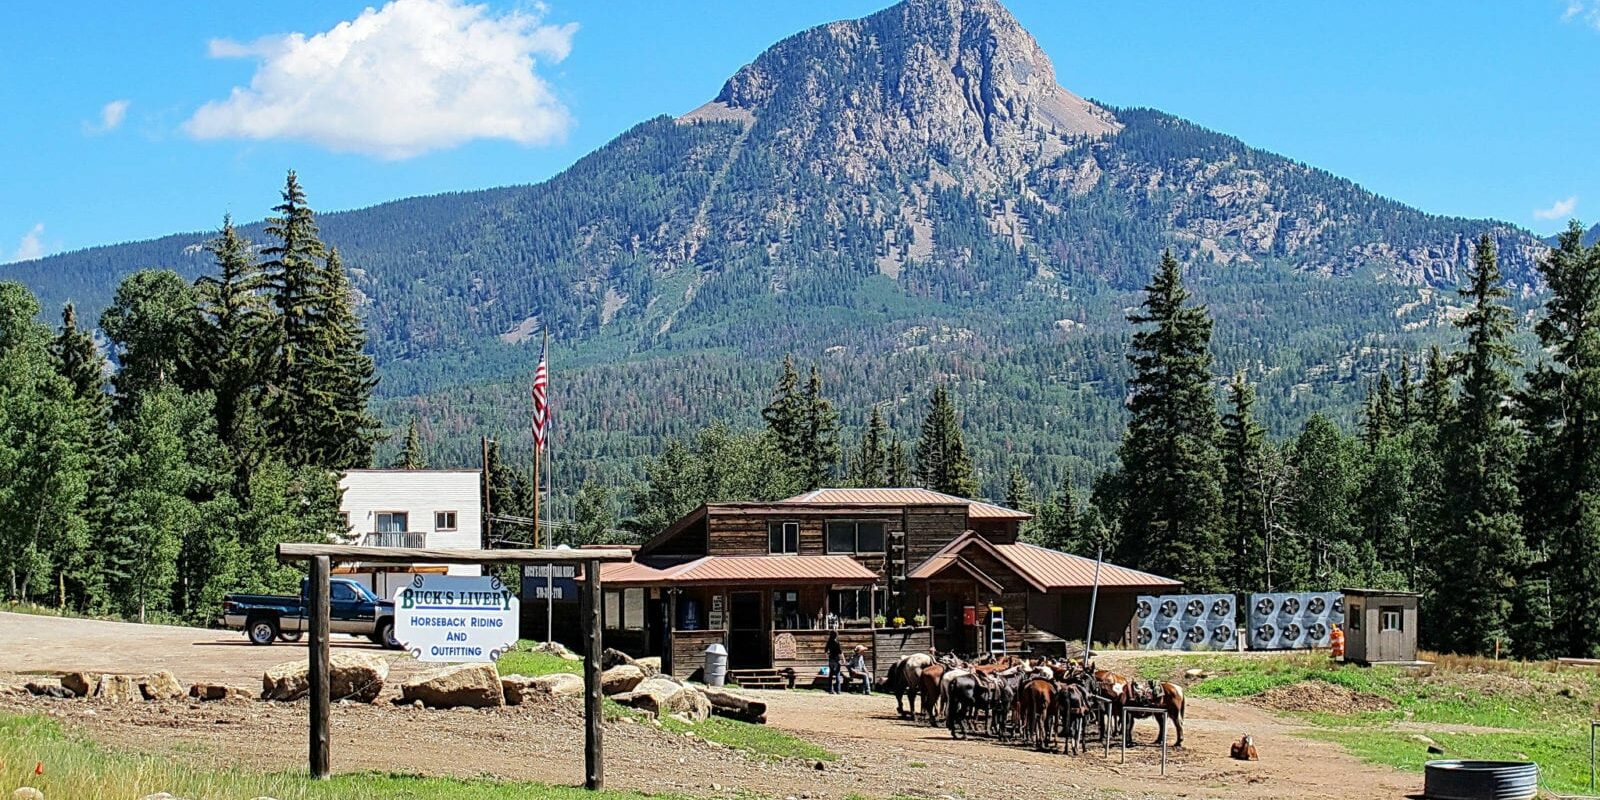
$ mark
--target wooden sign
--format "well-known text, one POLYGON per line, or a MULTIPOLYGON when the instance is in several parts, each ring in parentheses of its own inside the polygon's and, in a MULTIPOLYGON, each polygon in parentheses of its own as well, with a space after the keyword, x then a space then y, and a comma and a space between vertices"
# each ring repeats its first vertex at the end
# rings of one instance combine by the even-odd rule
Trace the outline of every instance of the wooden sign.
POLYGON ((797 645, 795 637, 792 633, 780 633, 775 636, 773 642, 773 660, 791 660, 797 658, 797 645))

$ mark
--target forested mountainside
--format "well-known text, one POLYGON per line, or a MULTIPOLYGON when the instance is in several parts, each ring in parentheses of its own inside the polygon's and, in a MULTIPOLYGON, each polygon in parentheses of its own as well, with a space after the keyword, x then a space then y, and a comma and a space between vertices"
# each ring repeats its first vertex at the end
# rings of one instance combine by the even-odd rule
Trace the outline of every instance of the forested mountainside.
MULTIPOLYGON (((1263 417, 1283 433, 1316 409, 1350 419, 1367 375, 1426 344, 1449 313, 1478 234, 1495 238, 1508 280, 1528 295, 1542 241, 1502 222, 1437 217, 1373 194, 1346 180, 1154 110, 1096 105, 1061 88, 1048 58, 1002 6, 990 0, 908 0, 871 16, 816 28, 781 41, 733 76, 711 102, 683 117, 645 121, 543 184, 411 199, 319 217, 324 237, 349 264, 383 378, 381 414, 393 422, 419 413, 439 462, 470 460, 477 433, 526 430, 526 386, 543 324, 553 333, 556 433, 572 486, 585 475, 620 481, 668 437, 715 419, 754 420, 783 352, 816 361, 849 429, 882 403, 892 424, 908 431, 931 384, 949 383, 968 421, 984 489, 997 494, 1007 463, 1019 463, 1042 483, 1106 464, 1123 424, 1125 312, 1168 248, 1215 315, 1219 375, 1244 368, 1260 386, 1263 417)), ((0 267, 38 292, 49 315, 71 298, 93 319, 121 276, 143 266, 168 266, 192 278, 209 265, 202 232, 72 253, 0 267)), ((316 175, 303 176, 315 205, 316 175)))

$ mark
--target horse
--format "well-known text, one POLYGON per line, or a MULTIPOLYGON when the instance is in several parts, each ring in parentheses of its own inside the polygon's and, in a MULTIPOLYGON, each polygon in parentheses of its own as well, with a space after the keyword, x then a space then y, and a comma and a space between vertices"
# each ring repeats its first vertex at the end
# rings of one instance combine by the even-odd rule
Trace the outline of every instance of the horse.
POLYGON ((916 714, 916 705, 917 697, 921 690, 920 678, 923 670, 935 663, 933 656, 927 653, 914 653, 901 658, 891 667, 886 676, 886 691, 892 692, 896 698, 898 715, 902 718, 914 718, 916 714), (909 713, 903 704, 903 700, 909 701, 909 713))
POLYGON ((947 676, 954 675, 944 686, 943 700, 946 710, 946 724, 952 739, 966 738, 970 733, 970 716, 977 710, 989 704, 994 690, 994 679, 982 673, 961 670, 946 672, 947 676))
POLYGON ((1013 667, 1007 670, 994 674, 995 683, 989 707, 989 727, 991 736, 1000 741, 1006 741, 1010 735, 1010 719, 1018 689, 1027 676, 1026 668, 1013 667))
POLYGON ((1170 683, 1149 681, 1143 686, 1119 674, 1097 669, 1095 677, 1101 691, 1112 700, 1112 709, 1115 719, 1114 730, 1118 730, 1128 744, 1132 744, 1132 719, 1123 731, 1121 721, 1124 708, 1133 709, 1133 716, 1148 716, 1148 713, 1140 713, 1139 709, 1159 709, 1167 712, 1164 718, 1157 719, 1160 729, 1156 744, 1166 741, 1166 719, 1172 720, 1176 735, 1175 747, 1182 748, 1183 736, 1183 716, 1185 701, 1183 687, 1170 683))
POLYGON ((1050 736, 1048 724, 1050 718, 1055 685, 1050 681, 1038 678, 1033 678, 1024 682, 1018 689, 1016 703, 1023 744, 1032 744, 1037 748, 1047 748, 1050 744, 1050 736))
POLYGON ((1077 682, 1064 682, 1058 684, 1053 700, 1053 704, 1063 739, 1063 752, 1070 755, 1082 753, 1084 749, 1084 728, 1090 713, 1090 704, 1087 691, 1084 686, 1077 682))

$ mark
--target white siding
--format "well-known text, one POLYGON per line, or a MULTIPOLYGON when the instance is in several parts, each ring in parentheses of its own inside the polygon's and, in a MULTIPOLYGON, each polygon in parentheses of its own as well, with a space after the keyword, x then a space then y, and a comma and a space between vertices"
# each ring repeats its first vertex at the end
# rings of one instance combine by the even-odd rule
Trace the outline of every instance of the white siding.
MULTIPOLYGON (((474 470, 354 470, 344 473, 339 483, 343 492, 340 509, 347 517, 350 528, 349 541, 359 545, 366 534, 376 532, 379 512, 403 512, 407 514, 407 531, 424 534, 425 547, 440 549, 478 549, 481 545, 482 520, 481 497, 481 472, 474 470), (435 512, 452 511, 456 513, 456 530, 443 531, 435 529, 435 512)), ((375 582, 370 574, 357 574, 365 583, 383 596, 390 597, 405 582, 398 576, 379 576, 375 582)), ((448 574, 479 575, 482 570, 477 566, 451 565, 448 574)))

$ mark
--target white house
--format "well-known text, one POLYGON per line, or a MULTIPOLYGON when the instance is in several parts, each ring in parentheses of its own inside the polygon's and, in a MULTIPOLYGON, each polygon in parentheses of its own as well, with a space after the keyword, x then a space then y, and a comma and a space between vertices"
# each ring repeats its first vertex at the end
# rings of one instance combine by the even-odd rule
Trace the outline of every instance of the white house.
MULTIPOLYGON (((347 542, 353 545, 442 549, 476 549, 482 546, 481 472, 477 470, 372 469, 346 471, 340 479, 342 494, 340 513, 348 531, 347 542)), ((416 573, 481 574, 480 567, 473 565, 374 565, 351 564, 338 571, 362 581, 382 597, 391 598, 416 573)))

